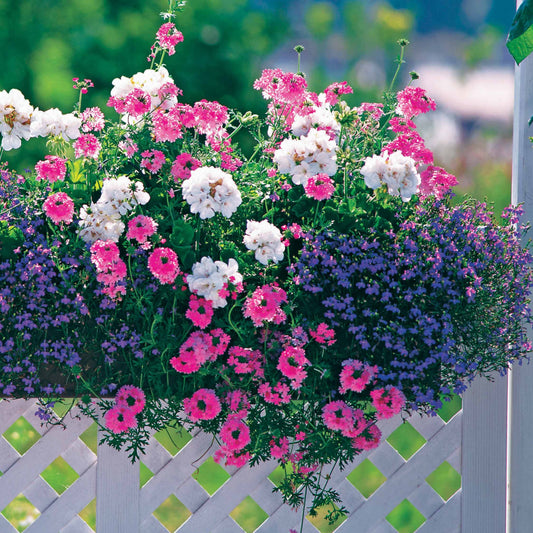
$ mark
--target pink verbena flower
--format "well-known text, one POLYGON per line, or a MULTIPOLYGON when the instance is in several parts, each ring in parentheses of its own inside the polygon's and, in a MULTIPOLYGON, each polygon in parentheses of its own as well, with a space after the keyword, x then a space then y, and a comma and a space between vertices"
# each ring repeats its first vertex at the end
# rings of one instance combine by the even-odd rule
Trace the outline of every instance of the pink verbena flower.
POLYGON ((345 81, 342 82, 336 82, 329 85, 324 91, 326 98, 326 102, 331 105, 335 105, 338 101, 340 96, 346 94, 353 94, 353 88, 345 81))
POLYGON ((364 102, 357 108, 358 116, 365 112, 369 113, 371 117, 375 120, 379 120, 383 115, 383 103, 370 103, 364 102))
POLYGON ((210 334, 212 338, 212 348, 211 348, 213 355, 213 360, 219 355, 223 355, 225 352, 232 338, 227 334, 220 328, 217 328, 210 331, 210 334))
POLYGON ((429 165, 420 175, 421 179, 420 190, 420 196, 423 198, 433 194, 437 198, 442 198, 446 192, 452 187, 458 184, 457 178, 454 175, 450 174, 440 167, 429 165))
POLYGON ((129 138, 126 138, 118 143, 118 148, 125 153, 128 158, 131 158, 138 150, 138 145, 129 138))
POLYGON ((86 133, 92 131, 100 131, 104 128, 105 122, 105 118, 103 112, 97 107, 87 108, 81 115, 82 125, 82 131, 86 133))
POLYGON ((228 466, 235 466, 239 468, 243 466, 250 460, 251 456, 250 452, 244 452, 238 453, 229 449, 226 445, 223 445, 214 453, 213 458, 215 462, 220 463, 225 459, 225 464, 228 466))
POLYGON ((436 104, 431 98, 426 95, 426 91, 419 87, 412 87, 410 86, 397 93, 398 105, 396 111, 400 114, 410 119, 414 117, 432 110, 436 110, 436 104))
POLYGON ((49 217, 55 224, 59 224, 63 222, 69 224, 73 221, 74 204, 71 198, 65 192, 59 192, 51 195, 44 201, 43 206, 44 211, 47 217, 49 217))
POLYGON ((287 437, 281 437, 277 439, 273 439, 269 442, 271 455, 274 458, 279 459, 283 459, 287 457, 289 452, 289 441, 287 437))
POLYGON ((210 420, 216 417, 221 412, 221 404, 213 389, 207 389, 203 388, 196 391, 191 398, 185 398, 183 401, 184 411, 192 422, 196 422, 200 420, 210 420))
POLYGON ((75 158, 85 157, 90 158, 97 159, 101 149, 101 145, 97 138, 93 134, 87 133, 79 136, 74 145, 75 153, 75 158))
POLYGON ((264 285, 261 287, 256 288, 252 296, 247 298, 244 305, 243 315, 251 319, 256 327, 260 327, 265 322, 272 322, 276 324, 280 324, 286 320, 286 315, 281 309, 281 304, 287 302, 287 296, 285 291, 276 285, 264 285))
POLYGON ((177 255, 174 251, 166 247, 159 247, 152 252, 148 259, 148 267, 151 273, 163 284, 172 284, 180 272, 177 255))
POLYGON ((227 362, 229 365, 233 366, 236 374, 252 374, 254 379, 263 378, 264 376, 264 357, 260 350, 253 350, 250 348, 244 348, 237 346, 233 346, 229 351, 229 356, 227 362))
POLYGON ((175 45, 183 41, 184 38, 181 32, 177 30, 174 24, 169 22, 162 25, 159 29, 156 34, 156 38, 158 42, 160 47, 168 52, 169 56, 175 54, 175 45))
POLYGON ((423 138, 415 131, 413 130, 407 133, 402 133, 394 140, 385 145, 382 149, 382 154, 386 153, 391 154, 399 150, 404 156, 413 158, 418 164, 431 164, 433 161, 433 154, 431 150, 426 147, 423 138))
POLYGON ((127 432, 129 429, 137 426, 137 420, 135 414, 128 406, 122 404, 120 405, 116 405, 105 413, 104 419, 106 427, 115 433, 120 433, 127 432))
POLYGON ((336 342, 335 335, 335 331, 328 327, 327 323, 320 323, 315 330, 308 330, 311 336, 317 343, 321 344, 325 344, 328 346, 330 346, 336 342))
POLYGON ((330 429, 334 430, 347 431, 353 427, 353 409, 344 402, 345 401, 336 401, 330 402, 323 407, 322 417, 325 425, 330 429))
POLYGON ((141 153, 141 155, 143 158, 140 166, 147 169, 152 173, 157 173, 161 169, 165 162, 165 154, 158 150, 147 150, 141 153))
POLYGON ((106 267, 119 260, 120 256, 120 252, 116 243, 110 240, 105 241, 97 240, 92 244, 90 249, 91 255, 91 262, 96 266, 98 270, 104 270, 106 267))
POLYGON ((196 295, 192 294, 189 303, 189 308, 184 315, 191 320, 195 326, 204 329, 210 324, 213 316, 213 309, 211 301, 202 298, 198 298, 196 295))
POLYGON ((249 428, 239 416, 235 414, 230 414, 225 422, 222 426, 220 432, 220 437, 230 451, 237 451, 241 450, 251 442, 249 428))
POLYGON ((132 116, 137 117, 149 112, 152 106, 150 94, 143 90, 137 87, 136 87, 128 93, 124 99, 124 111, 132 116))
POLYGON ((263 398, 267 402, 276 405, 286 404, 290 402, 291 398, 290 393, 290 388, 287 384, 279 382, 272 388, 269 382, 265 382, 258 387, 258 392, 263 398))
POLYGON ((191 172, 201 166, 201 162, 188 153, 183 153, 178 155, 172 165, 171 170, 171 174, 176 182, 180 180, 184 180, 190 178, 191 172))
POLYGON ((377 419, 385 419, 390 418, 399 413, 405 404, 405 397, 400 390, 392 386, 391 387, 376 389, 371 391, 370 394, 373 404, 377 411, 376 416, 377 419))
POLYGON ((45 179, 52 183, 58 181, 58 180, 63 181, 66 174, 66 164, 67 160, 57 156, 47 155, 44 161, 40 161, 35 165, 36 173, 36 181, 46 180, 45 179))
POLYGON ((332 179, 326 174, 321 173, 314 176, 309 177, 307 182, 304 186, 305 193, 308 197, 319 201, 331 198, 335 190, 335 185, 332 179))
POLYGON ((180 347, 178 356, 173 357, 170 361, 171 366, 177 371, 181 373, 192 373, 198 371, 202 365, 209 360, 215 360, 217 356, 223 354, 229 341, 229 335, 226 339, 222 330, 212 330, 212 334, 199 331, 194 331, 180 347))
POLYGON ((361 450, 370 450, 375 448, 379 445, 381 438, 382 434, 380 430, 376 425, 372 424, 367 427, 362 433, 362 434, 354 438, 352 442, 354 448, 361 450))
POLYGON ((151 217, 143 215, 138 215, 128 222, 128 231, 126 235, 126 239, 135 240, 140 244, 146 243, 148 238, 152 236, 156 232, 158 225, 151 217))
POLYGON ((299 389, 301 386, 303 381, 307 376, 307 371, 303 368, 311 363, 306 357, 304 349, 300 347, 291 346, 287 346, 282 352, 279 358, 277 368, 283 375, 291 380, 291 384, 294 389, 299 389))
POLYGON ((204 99, 195 103, 192 110, 194 117, 194 125, 200 134, 204 134, 208 137, 208 141, 215 136, 220 135, 225 131, 223 127, 229 119, 228 108, 215 101, 208 101, 204 99))
POLYGON ((130 385, 122 386, 117 393, 115 399, 116 405, 122 405, 126 406, 135 414, 140 413, 143 409, 145 405, 145 396, 144 392, 140 389, 134 386, 130 385))
POLYGON ((342 362, 343 367, 340 374, 340 383, 339 392, 344 395, 348 391, 362 392, 369 383, 371 383, 377 374, 378 370, 377 366, 372 366, 358 360, 348 359, 342 362))

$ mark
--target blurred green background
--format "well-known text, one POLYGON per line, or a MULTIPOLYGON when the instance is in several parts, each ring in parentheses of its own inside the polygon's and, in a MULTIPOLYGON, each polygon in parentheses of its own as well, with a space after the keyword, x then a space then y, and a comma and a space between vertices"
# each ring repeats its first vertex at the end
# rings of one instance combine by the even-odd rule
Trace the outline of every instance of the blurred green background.
MULTIPOLYGON (((494 0, 449 0, 445 2, 427 2, 423 0, 191 0, 175 22, 186 38, 173 57, 167 57, 167 67, 184 94, 182 100, 191 103, 203 98, 217 100, 227 106, 262 113, 266 104, 251 85, 265 66, 296 70, 295 43, 306 46, 301 65, 313 90, 319 91, 333 81, 348 80, 356 92, 348 100, 352 105, 377 99, 392 76, 398 51, 396 40, 401 37, 410 39, 402 81, 406 83, 409 70, 418 70, 422 76, 418 84, 428 89, 440 107, 433 119, 422 120, 420 126, 441 165, 458 175, 461 191, 496 202, 498 210, 509 202, 512 112, 512 62, 503 44, 514 13, 514 3, 494 0)), ((72 77, 91 78, 95 85, 83 103, 88 106, 99 105, 112 117, 105 104, 114 78, 133 74, 148 67, 147 58, 166 0, 0 0, 0 45, 3 52, 0 73, 0 89, 18 88, 39 108, 59 107, 63 112, 70 112, 76 98, 71 81, 72 77)), ((31 139, 22 150, 8 152, 3 158, 17 169, 30 168, 46 152, 43 139, 31 139)))

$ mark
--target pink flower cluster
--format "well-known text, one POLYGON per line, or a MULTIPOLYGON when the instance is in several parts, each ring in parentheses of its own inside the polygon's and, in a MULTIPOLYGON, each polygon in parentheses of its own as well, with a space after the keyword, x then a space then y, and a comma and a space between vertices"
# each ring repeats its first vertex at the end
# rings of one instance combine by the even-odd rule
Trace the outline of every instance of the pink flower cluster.
POLYGON ((427 95, 425 90, 419 87, 414 87, 410 86, 397 93, 398 106, 397 107, 397 112, 405 117, 409 119, 436 109, 436 103, 429 97, 427 95))
POLYGON ((319 201, 331 198, 335 190, 335 182, 326 174, 321 173, 310 177, 304 186, 305 193, 308 197, 319 201))
POLYGON ((101 131, 104 127, 105 123, 105 119, 104 115, 101 110, 97 107, 92 107, 84 110, 81 115, 82 125, 82 131, 86 133, 92 131, 101 131))
POLYGON ((286 292, 275 284, 271 284, 256 288, 252 295, 245 300, 243 316, 250 318, 256 327, 260 327, 266 322, 272 322, 275 324, 280 324, 286 320, 286 315, 281 308, 282 304, 287 302, 287 296, 286 292))
POLYGON ((137 420, 136 415, 140 413, 144 408, 145 404, 145 397, 144 392, 140 389, 130 385, 125 385, 117 393, 115 399, 115 406, 108 410, 105 414, 104 419, 106 427, 115 433, 127 432, 131 428, 137 427, 137 420))
POLYGON ((216 360, 217 356, 224 354, 228 346, 230 339, 229 335, 225 334, 219 327, 207 333, 200 331, 193 332, 181 346, 179 350, 179 355, 171 358, 170 363, 173 368, 178 372, 188 374, 198 371, 205 362, 216 360))
POLYGON ((143 90, 135 86, 125 97, 115 97, 113 96, 108 99, 107 106, 114 108, 116 112, 121 114, 126 113, 134 117, 140 117, 151 110, 152 103, 150 94, 143 90))
POLYGON ((200 420, 210 420, 215 418, 221 411, 221 404, 215 392, 211 389, 202 388, 193 393, 192 398, 184 398, 183 403, 184 411, 192 422, 196 422, 200 420))
POLYGON ((35 165, 36 173, 36 181, 46 180, 51 183, 64 180, 66 173, 66 164, 67 160, 57 156, 47 155, 44 161, 40 161, 35 165))
POLYGON ((169 22, 162 25, 159 29, 156 34, 156 38, 158 42, 160 47, 168 52, 169 56, 175 54, 175 45, 183 41, 184 39, 183 34, 177 30, 174 24, 169 22))
POLYGON ((287 346, 282 352, 279 358, 277 368, 283 375, 291 380, 291 385, 293 389, 297 389, 301 388, 303 381, 307 376, 307 372, 304 367, 311 364, 309 360, 306 358, 304 348, 292 346, 287 346))
POLYGON ((272 457, 281 460, 286 459, 289 454, 289 441, 287 437, 281 437, 277 439, 272 439, 269 444, 270 444, 270 451, 272 457))
POLYGON ((290 402, 291 398, 290 393, 290 387, 285 383, 279 382, 273 388, 269 382, 266 382, 261 384, 258 388, 258 392, 263 398, 267 402, 276 405, 286 404, 290 402))
POLYGON ((159 280, 161 284, 172 284, 180 272, 177 254, 172 249, 165 247, 158 247, 151 253, 148 259, 148 267, 153 276, 159 280))
POLYGON ((76 158, 84 157, 88 158, 97 159, 101 149, 101 145, 98 139, 91 133, 87 133, 79 136, 74 145, 75 155, 76 158))
POLYGON ((201 162, 188 153, 183 153, 178 155, 172 165, 171 170, 171 174, 176 182, 190 178, 191 172, 201 166, 201 162))
POLYGON ((345 81, 341 82, 336 82, 329 85, 324 91, 326 98, 326 102, 331 105, 335 105, 338 101, 340 96, 353 93, 353 88, 345 81))
POLYGON ((158 172, 162 168, 165 163, 165 154, 158 150, 147 150, 141 153, 141 155, 143 158, 140 166, 147 169, 150 172, 154 174, 158 172))
POLYGON ((311 336, 317 343, 322 344, 329 346, 333 345, 336 341, 335 336, 335 331, 328 327, 327 323, 320 323, 315 330, 309 330, 309 333, 311 336))
POLYGON ((105 286, 102 292, 112 298, 126 294, 126 289, 122 283, 126 276, 127 272, 127 268, 125 263, 120 257, 120 252, 117 245, 112 241, 107 241, 97 240, 91 247, 91 262, 95 265, 97 272, 97 280, 105 286))
POLYGON ((385 419, 390 418, 399 413, 405 404, 405 397, 401 391, 391 385, 390 387, 377 389, 370 392, 373 404, 377 411, 376 415, 377 419, 385 419))
POLYGON ((138 150, 138 145, 129 138, 125 138, 125 139, 119 142, 118 144, 118 148, 124 152, 128 158, 131 158, 138 150))
POLYGON ((420 195, 423 197, 433 194, 438 198, 442 198, 446 192, 454 186, 458 184, 458 180, 454 175, 450 174, 440 167, 430 165, 419 175, 421 176, 420 195))
POLYGON ((73 201, 65 192, 58 192, 51 195, 44 201, 43 206, 44 211, 47 217, 49 217, 55 224, 59 224, 63 222, 69 224, 73 221, 74 205, 73 201))
POLYGON ((184 315, 193 322, 194 326, 204 329, 210 324, 213 316, 213 311, 212 302, 203 298, 200 298, 194 294, 192 294, 189 303, 189 308, 184 315))
POLYGON ((250 458, 250 453, 242 451, 251 441, 249 428, 243 420, 239 413, 229 414, 226 421, 222 426, 220 432, 220 437, 224 444, 214 453, 214 460, 219 464, 224 458, 227 465, 233 465, 239 467, 243 466, 250 458))
POLYGON ((143 215, 138 215, 128 222, 128 230, 125 237, 130 240, 136 240, 139 244, 143 245, 147 243, 148 238, 155 234, 158 226, 156 222, 151 217, 143 215))
POLYGON ((254 379, 263 378, 264 376, 264 357, 260 350, 253 350, 250 348, 244 348, 237 346, 235 346, 229 349, 228 365, 233 366, 235 374, 251 374, 254 379))
POLYGON ((361 392, 373 381, 376 376, 378 371, 378 367, 369 365, 358 360, 348 359, 343 362, 343 367, 340 374, 340 383, 339 392, 345 395, 348 391, 361 392))

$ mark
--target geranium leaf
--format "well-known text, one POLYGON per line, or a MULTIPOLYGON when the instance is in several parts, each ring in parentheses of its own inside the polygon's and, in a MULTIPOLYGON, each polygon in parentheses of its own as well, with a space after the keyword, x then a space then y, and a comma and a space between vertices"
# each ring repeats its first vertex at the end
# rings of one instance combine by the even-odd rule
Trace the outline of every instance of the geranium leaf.
POLYGON ((533 0, 525 0, 518 9, 512 23, 506 44, 509 51, 518 65, 533 51, 533 0))

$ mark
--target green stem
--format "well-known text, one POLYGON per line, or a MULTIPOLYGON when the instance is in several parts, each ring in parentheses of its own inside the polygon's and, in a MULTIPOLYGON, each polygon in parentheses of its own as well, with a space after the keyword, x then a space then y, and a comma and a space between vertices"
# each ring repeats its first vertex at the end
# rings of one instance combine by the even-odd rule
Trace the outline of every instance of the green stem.
POLYGON ((405 46, 401 45, 400 44, 401 48, 400 55, 397 61, 398 61, 398 65, 390 85, 389 87, 389 91, 392 91, 392 89, 395 83, 397 77, 401 68, 401 65, 405 62, 403 61, 405 46))
POLYGON ((306 503, 308 487, 306 484, 304 495, 304 499, 302 508, 300 528, 300 533, 303 533, 303 529, 305 514, 306 507, 306 503))

